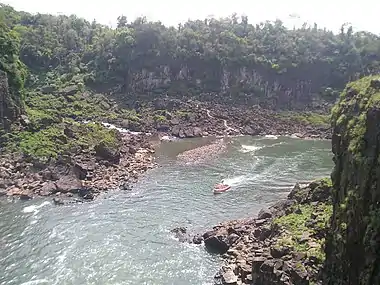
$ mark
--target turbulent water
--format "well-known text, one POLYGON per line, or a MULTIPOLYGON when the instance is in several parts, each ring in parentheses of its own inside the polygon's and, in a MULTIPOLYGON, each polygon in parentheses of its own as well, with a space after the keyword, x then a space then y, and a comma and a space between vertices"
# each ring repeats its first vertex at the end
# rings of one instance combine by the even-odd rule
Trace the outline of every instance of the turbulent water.
POLYGON ((305 181, 328 175, 331 171, 330 141, 310 141, 287 138, 260 138, 240 137, 234 139, 227 152, 203 165, 182 165, 176 162, 176 154, 206 143, 208 139, 201 139, 162 143, 157 152, 157 160, 162 166, 147 173, 131 192, 117 192, 109 193, 94 202, 67 206, 54 206, 47 200, 37 200, 14 203, 0 199, 0 284, 19 285, 53 284, 72 285, 92 284, 101 285, 115 284, 193 285, 212 284, 212 278, 220 263, 219 258, 206 252, 201 246, 181 244, 172 237, 169 230, 177 226, 186 226, 191 229, 200 230, 230 219, 246 217, 257 213, 260 208, 286 196, 293 184, 298 181, 305 181), (231 191, 214 196, 211 191, 213 185, 223 179, 232 186, 231 191))

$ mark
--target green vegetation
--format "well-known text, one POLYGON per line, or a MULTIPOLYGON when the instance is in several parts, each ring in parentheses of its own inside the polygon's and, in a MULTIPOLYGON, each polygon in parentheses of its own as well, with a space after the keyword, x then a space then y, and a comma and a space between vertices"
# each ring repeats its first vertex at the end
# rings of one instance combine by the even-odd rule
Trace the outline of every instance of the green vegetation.
POLYGON ((286 214, 278 217, 273 220, 272 227, 279 235, 275 246, 279 248, 288 248, 303 255, 308 259, 321 268, 325 260, 325 241, 326 235, 330 226, 330 220, 333 213, 333 206, 331 202, 332 190, 332 182, 330 178, 323 178, 310 183, 308 187, 301 188, 296 186, 289 195, 289 199, 295 200, 295 203, 287 209, 286 214))
MULTIPOLYGON (((29 121, 23 136, 30 137, 26 144, 20 144, 20 148, 30 154, 37 148, 30 147, 30 142, 51 137, 55 138, 64 120, 73 119, 77 121, 103 118, 112 120, 121 119, 133 125, 141 124, 141 117, 133 111, 121 111, 112 103, 111 96, 122 102, 132 101, 151 102, 153 97, 159 97, 165 94, 180 98, 197 96, 206 100, 240 103, 257 102, 266 107, 289 110, 312 104, 315 100, 333 102, 339 92, 350 79, 378 72, 380 68, 380 38, 376 35, 364 32, 354 32, 351 27, 343 26, 339 35, 316 26, 305 25, 298 29, 287 29, 280 20, 254 25, 248 22, 248 18, 233 16, 221 19, 208 18, 203 20, 189 21, 176 27, 166 27, 159 22, 151 22, 142 17, 130 22, 123 16, 118 17, 118 25, 115 29, 79 18, 75 16, 56 16, 15 11, 12 7, 0 4, 0 69, 7 74, 11 95, 6 110, 10 111, 14 107, 25 112, 29 121)), ((328 126, 329 116, 312 113, 298 114, 291 113, 283 115, 289 119, 319 126, 328 126)), ((166 114, 155 114, 153 120, 162 123, 170 117, 166 114)), ((54 154, 54 144, 46 143, 45 152, 54 154)), ((12 145, 19 145, 13 140, 12 145)))
POLYGON ((110 130, 97 123, 82 124, 67 120, 60 124, 55 124, 38 131, 31 131, 13 132, 8 142, 8 149, 11 151, 16 151, 21 150, 26 157, 34 161, 46 162, 52 159, 57 159, 59 155, 68 155, 75 154, 83 150, 93 150, 96 145, 102 144, 110 148, 118 149, 120 145, 120 140, 115 130, 110 130))
POLYGON ((347 86, 341 95, 339 103, 332 109, 332 116, 334 125, 341 129, 346 134, 349 141, 349 150, 357 159, 361 159, 362 155, 362 151, 366 148, 364 137, 366 131, 367 111, 373 107, 380 107, 380 86, 376 87, 376 82, 380 82, 380 76, 369 76, 348 84, 347 86))
POLYGON ((305 124, 315 126, 327 127, 331 126, 330 115, 314 113, 310 112, 306 113, 285 112, 282 112, 277 116, 280 118, 284 120, 291 121, 296 121, 305 124))
POLYGON ((324 260, 324 239, 319 236, 320 231, 325 230, 328 226, 329 220, 332 214, 332 205, 321 203, 315 206, 308 204, 301 205, 291 213, 278 218, 274 220, 274 225, 286 230, 278 240, 278 246, 283 247, 289 247, 298 252, 305 253, 308 258, 312 257, 317 258, 320 264, 322 264, 324 260))
MULTIPOLYGON (((159 22, 151 22, 142 17, 130 22, 123 16, 118 17, 118 26, 114 29, 73 16, 55 16, 42 14, 32 15, 28 13, 15 11, 10 6, 1 5, 0 14, 4 23, 21 41, 20 59, 29 67, 31 74, 28 81, 28 87, 55 86, 61 88, 73 83, 92 88, 98 92, 151 94, 149 96, 160 96, 165 93, 174 96, 189 96, 207 92, 222 93, 226 96, 211 96, 211 100, 221 99, 244 103, 248 100, 258 100, 266 106, 288 108, 312 103, 314 98, 319 96, 330 102, 334 102, 339 92, 349 80, 365 75, 380 71, 380 38, 376 35, 365 32, 356 32, 350 27, 343 25, 340 34, 335 34, 319 27, 306 25, 297 29, 287 29, 280 20, 253 25, 249 22, 247 17, 233 16, 221 19, 209 18, 201 20, 189 21, 176 27, 166 27, 159 22)), ((319 124, 326 120, 308 116, 308 121, 319 124)))
POLYGON ((20 40, 18 34, 10 29, 4 22, 2 22, 0 16, 0 94, 0 102, 1 106, 0 113, 0 135, 3 130, 8 128, 6 121, 7 119, 11 121, 15 119, 20 114, 23 107, 23 91, 26 74, 26 69, 23 63, 19 60, 20 46, 20 40))

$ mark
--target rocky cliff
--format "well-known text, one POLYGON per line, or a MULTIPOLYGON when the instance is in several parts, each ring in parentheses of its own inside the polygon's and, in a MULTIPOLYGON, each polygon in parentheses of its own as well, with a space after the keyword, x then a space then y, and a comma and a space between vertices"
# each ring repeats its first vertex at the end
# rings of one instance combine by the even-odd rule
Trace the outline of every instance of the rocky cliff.
POLYGON ((355 82, 348 84, 341 96, 339 104, 333 109, 333 125, 334 131, 332 143, 335 166, 332 176, 334 190, 333 199, 334 204, 331 229, 326 241, 325 284, 344 284, 367 285, 380 284, 380 151, 380 76, 367 77, 355 82))
POLYGON ((19 109, 15 104, 12 99, 10 95, 8 84, 8 78, 6 73, 0 70, 0 121, 1 127, 0 129, 8 129, 9 127, 10 122, 14 120, 19 114, 19 109))

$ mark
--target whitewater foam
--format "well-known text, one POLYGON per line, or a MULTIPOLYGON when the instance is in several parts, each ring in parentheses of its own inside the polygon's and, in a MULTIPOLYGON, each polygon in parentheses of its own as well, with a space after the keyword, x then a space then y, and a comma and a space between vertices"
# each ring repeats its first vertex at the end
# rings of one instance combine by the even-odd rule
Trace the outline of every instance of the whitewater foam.
POLYGON ((240 152, 244 153, 253 152, 254 152, 263 148, 262 146, 250 145, 242 145, 241 148, 240 152))
POLYGON ((232 186, 237 186, 243 184, 249 180, 248 176, 240 175, 235 177, 229 178, 227 178, 223 179, 223 183, 232 186))
POLYGON ((278 139, 278 137, 274 135, 265 135, 265 138, 272 139, 278 139))
POLYGON ((51 203, 47 201, 44 201, 42 204, 38 205, 34 205, 28 206, 23 208, 22 212, 25 213, 37 213, 39 209, 47 205, 50 205, 51 203))

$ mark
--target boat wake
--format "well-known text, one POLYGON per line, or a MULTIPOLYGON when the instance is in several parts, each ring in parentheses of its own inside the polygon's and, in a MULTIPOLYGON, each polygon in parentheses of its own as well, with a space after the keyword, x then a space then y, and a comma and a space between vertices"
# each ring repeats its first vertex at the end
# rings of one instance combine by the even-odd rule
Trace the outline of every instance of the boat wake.
POLYGON ((242 175, 240 175, 235 177, 223 179, 223 183, 228 185, 232 187, 240 186, 241 185, 245 184, 250 180, 248 176, 242 175))

